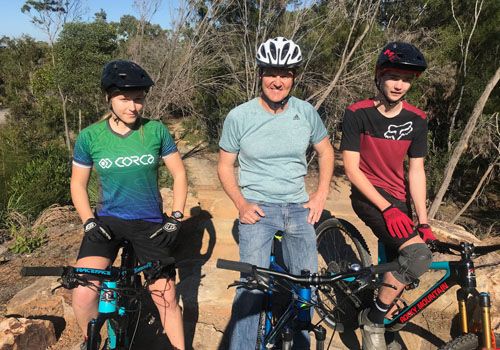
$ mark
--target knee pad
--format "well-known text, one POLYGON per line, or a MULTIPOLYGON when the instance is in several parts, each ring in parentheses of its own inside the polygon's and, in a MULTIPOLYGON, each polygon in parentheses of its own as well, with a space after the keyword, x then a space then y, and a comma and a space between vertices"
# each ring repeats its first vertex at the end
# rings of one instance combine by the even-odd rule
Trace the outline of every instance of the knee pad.
POLYGON ((394 277, 399 281, 407 285, 417 280, 423 274, 427 271, 432 260, 432 253, 425 243, 416 243, 408 246, 400 250, 398 260, 400 268, 397 272, 393 272, 394 277))

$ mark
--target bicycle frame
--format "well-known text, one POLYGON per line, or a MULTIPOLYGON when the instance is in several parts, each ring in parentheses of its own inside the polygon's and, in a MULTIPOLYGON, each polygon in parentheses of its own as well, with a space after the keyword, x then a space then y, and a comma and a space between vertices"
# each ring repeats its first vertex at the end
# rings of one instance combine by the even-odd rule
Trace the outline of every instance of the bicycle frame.
MULTIPOLYGON (((289 323, 294 320, 298 320, 300 330, 311 330, 311 306, 311 287, 303 287, 290 283, 288 285, 292 292, 292 299, 284 312, 273 327, 272 323, 273 315, 273 277, 270 277, 269 284, 270 288, 265 293, 265 303, 264 307, 266 316, 265 322, 265 326, 261 348, 263 350, 269 349, 269 346, 273 346, 276 342, 277 337, 283 333, 283 341, 291 341, 293 337, 293 330, 289 323)), ((283 232, 279 231, 274 236, 271 250, 270 261, 270 269, 279 272, 288 272, 277 262, 276 251, 276 246, 282 239, 283 232)), ((316 337, 319 342, 326 338, 326 330, 320 326, 313 329, 316 337)))
MULTIPOLYGON (((492 334, 489 316, 490 304, 490 297, 488 293, 479 293, 476 287, 476 279, 474 263, 470 254, 462 253, 460 261, 448 261, 432 262, 429 269, 436 271, 440 270, 446 272, 443 276, 412 303, 396 314, 390 319, 385 319, 384 323, 387 329, 394 327, 398 329, 402 327, 408 322, 449 290, 452 286, 459 285, 460 287, 457 291, 457 301, 459 306, 460 326, 462 334, 466 334, 470 331, 476 332, 480 331, 483 335, 483 344, 492 344, 492 339, 491 334, 492 334), (467 308, 467 302, 470 296, 480 299, 480 303, 483 310, 482 329, 470 329, 467 308)), ((386 261, 385 248, 379 240, 379 264, 386 261)), ((467 243, 463 243, 465 250, 471 245, 467 243)))
MULTIPOLYGON (((116 290, 121 287, 138 287, 137 284, 141 282, 138 274, 146 270, 153 268, 153 263, 149 262, 140 266, 136 266, 137 260, 132 247, 128 242, 124 242, 121 255, 120 276, 114 276, 113 280, 109 280, 103 279, 99 297, 98 310, 98 316, 89 322, 87 331, 88 337, 88 349, 92 349, 97 348, 99 331, 107 321, 108 339, 108 349, 112 350, 124 348, 128 348, 130 344, 130 340, 127 334, 128 319, 130 310, 126 307, 131 303, 128 297, 117 293, 116 290), (116 282, 116 277, 120 278, 116 282)), ((113 273, 111 270, 102 270, 83 268, 75 268, 75 273, 88 273, 111 277, 113 273)))

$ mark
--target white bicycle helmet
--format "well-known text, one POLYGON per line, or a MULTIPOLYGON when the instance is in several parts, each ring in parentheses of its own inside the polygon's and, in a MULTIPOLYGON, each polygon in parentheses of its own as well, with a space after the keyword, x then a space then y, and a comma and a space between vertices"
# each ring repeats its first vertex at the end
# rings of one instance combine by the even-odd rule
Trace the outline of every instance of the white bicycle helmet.
POLYGON ((294 68, 298 66, 302 63, 302 56, 300 47, 291 40, 281 37, 275 37, 277 38, 269 39, 260 45, 257 51, 256 59, 258 67, 290 68, 294 68))

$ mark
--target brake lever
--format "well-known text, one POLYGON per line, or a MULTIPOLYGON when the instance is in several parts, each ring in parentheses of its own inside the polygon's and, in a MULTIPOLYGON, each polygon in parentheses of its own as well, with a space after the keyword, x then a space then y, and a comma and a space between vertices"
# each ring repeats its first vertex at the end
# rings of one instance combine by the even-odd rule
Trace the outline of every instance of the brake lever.
POLYGON ((51 294, 54 294, 56 290, 62 288, 63 286, 64 285, 60 284, 59 285, 51 289, 51 294))

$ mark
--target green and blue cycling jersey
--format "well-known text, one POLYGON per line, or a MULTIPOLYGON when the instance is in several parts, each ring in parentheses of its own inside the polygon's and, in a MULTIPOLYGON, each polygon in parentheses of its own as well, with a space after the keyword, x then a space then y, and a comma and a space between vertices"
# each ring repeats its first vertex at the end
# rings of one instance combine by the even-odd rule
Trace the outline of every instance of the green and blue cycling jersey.
POLYGON ((162 201, 158 186, 158 169, 161 159, 178 150, 167 128, 161 122, 140 118, 140 127, 123 135, 114 132, 109 125, 109 119, 100 121, 84 129, 77 138, 74 151, 73 162, 75 166, 90 168, 94 167, 98 175, 99 189, 99 198, 96 210, 97 216, 112 216, 129 220, 139 219, 154 222, 162 222, 162 201))

